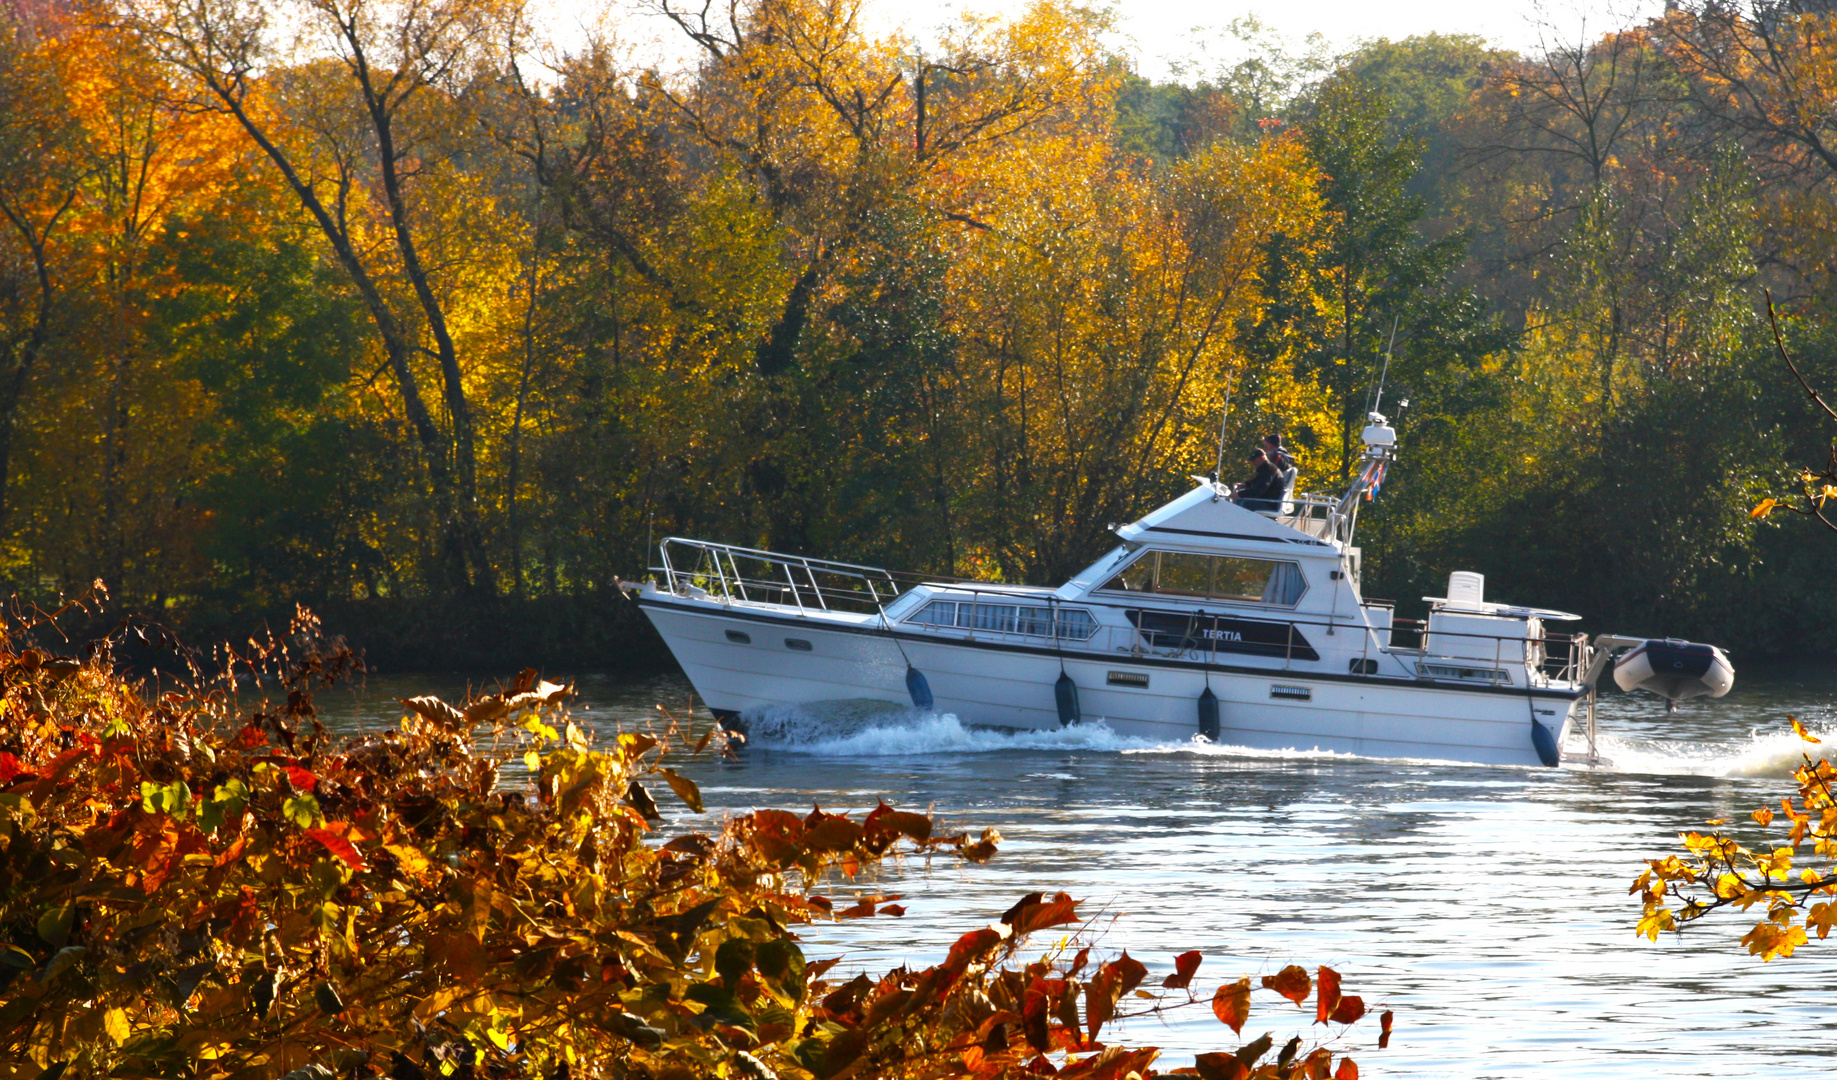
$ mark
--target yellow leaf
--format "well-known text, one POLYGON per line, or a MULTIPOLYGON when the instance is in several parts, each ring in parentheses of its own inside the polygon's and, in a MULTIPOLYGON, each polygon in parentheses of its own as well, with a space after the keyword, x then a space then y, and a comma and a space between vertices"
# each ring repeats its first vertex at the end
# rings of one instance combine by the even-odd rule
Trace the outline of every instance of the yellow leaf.
POLYGON ((1751 816, 1755 821, 1763 826, 1769 825, 1773 819, 1773 813, 1770 808, 1762 807, 1751 812, 1751 816))
POLYGON ((1798 719, 1789 717, 1792 728, 1797 735, 1803 740, 1810 743, 1822 743, 1820 739, 1809 734, 1798 719))
POLYGON ((110 1039, 118 1046, 126 1042, 131 1032, 131 1026, 126 1010, 115 1008, 107 1011, 104 1018, 105 1029, 110 1039))
POLYGON ((1742 939, 1742 943, 1748 947, 1752 955, 1758 955, 1765 961, 1780 957, 1790 957, 1798 945, 1805 944, 1808 939, 1804 929, 1798 926, 1782 928, 1771 923, 1761 923, 1755 927, 1742 939))
POLYGON ((1776 499, 1766 497, 1750 511, 1750 518, 1758 519, 1767 517, 1778 504, 1776 499))

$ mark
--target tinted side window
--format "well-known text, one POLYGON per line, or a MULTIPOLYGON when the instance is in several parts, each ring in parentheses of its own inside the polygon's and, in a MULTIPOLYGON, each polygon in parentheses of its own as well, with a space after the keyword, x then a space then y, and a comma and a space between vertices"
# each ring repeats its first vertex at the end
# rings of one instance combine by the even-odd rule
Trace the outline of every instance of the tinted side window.
POLYGON ((1214 565, 1218 560, 1211 556, 1174 552, 1156 552, 1160 562, 1155 591, 1168 594, 1205 597, 1211 594, 1210 581, 1214 565))
POLYGON ((1307 584, 1297 564, 1231 556, 1218 556, 1151 550, 1109 580, 1102 588, 1114 591, 1140 592, 1291 606, 1298 602, 1307 584))
POLYGON ((1260 602, 1269 602, 1265 594, 1272 572, 1279 564, 1267 561, 1230 557, 1219 557, 1214 560, 1217 570, 1213 597, 1260 602))

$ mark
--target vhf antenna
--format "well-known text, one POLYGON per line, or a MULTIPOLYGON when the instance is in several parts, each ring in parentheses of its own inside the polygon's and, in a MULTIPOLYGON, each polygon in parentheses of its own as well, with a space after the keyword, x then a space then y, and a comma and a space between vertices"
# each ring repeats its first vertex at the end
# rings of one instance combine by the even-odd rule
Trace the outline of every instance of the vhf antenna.
POLYGON ((1380 377, 1375 387, 1375 395, 1371 401, 1370 406, 1366 411, 1370 413, 1380 410, 1383 390, 1386 379, 1400 320, 1400 314, 1393 318, 1393 326, 1390 333, 1380 377))
POLYGON ((1230 403, 1234 389, 1234 383, 1228 383, 1224 408, 1221 420, 1216 464, 1213 476, 1215 486, 1214 499, 1217 497, 1216 484, 1222 474, 1226 437, 1226 426, 1228 419, 1230 403))

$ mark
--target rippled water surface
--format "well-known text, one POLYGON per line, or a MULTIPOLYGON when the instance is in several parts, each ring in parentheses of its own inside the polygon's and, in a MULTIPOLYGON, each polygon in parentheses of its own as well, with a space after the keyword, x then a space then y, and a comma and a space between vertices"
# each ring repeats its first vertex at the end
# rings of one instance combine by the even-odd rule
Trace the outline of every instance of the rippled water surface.
MULTIPOLYGON (((1298 963, 1336 966, 1350 991, 1397 1010, 1398 1037, 1380 1054, 1368 1022, 1351 1043, 1370 1077, 1708 1077, 1837 1074, 1829 1047, 1837 1022, 1828 988, 1837 971, 1837 939, 1763 966, 1738 943, 1747 923, 1732 915, 1653 945, 1632 935, 1639 905, 1626 889, 1644 857, 1674 851, 1677 831, 1716 817, 1736 818, 1795 789, 1789 777, 1803 745, 1785 729, 1788 713, 1837 736, 1837 672, 1801 668, 1743 670, 1730 697, 1669 713, 1644 694, 1604 697, 1600 717, 1608 768, 1514 769, 1138 742, 1090 728, 1027 736, 969 729, 952 717, 840 707, 763 716, 754 741, 732 759, 699 761, 686 769, 702 786, 711 823, 725 812, 770 807, 866 811, 880 798, 900 807, 928 807, 954 828, 998 827, 1006 839, 992 864, 966 869, 916 859, 887 869, 862 887, 906 894, 907 915, 818 928, 811 949, 868 969, 940 960, 949 943, 1033 890, 1068 890, 1104 919, 1103 945, 1168 969, 1173 953, 1201 948, 1203 984, 1298 963)), ((658 703, 684 714, 690 690, 679 678, 624 683, 583 677, 576 718, 602 733, 655 718, 658 703)), ((426 692, 461 697, 463 681, 400 676, 321 698, 342 726, 395 723, 398 698, 426 692)), ((1189 1019, 1125 1028, 1128 1039, 1164 1046, 1176 1060, 1229 1043, 1231 1034, 1198 1008, 1189 1019)), ((1287 1016, 1260 1005, 1252 1020, 1293 1032, 1287 1016)))

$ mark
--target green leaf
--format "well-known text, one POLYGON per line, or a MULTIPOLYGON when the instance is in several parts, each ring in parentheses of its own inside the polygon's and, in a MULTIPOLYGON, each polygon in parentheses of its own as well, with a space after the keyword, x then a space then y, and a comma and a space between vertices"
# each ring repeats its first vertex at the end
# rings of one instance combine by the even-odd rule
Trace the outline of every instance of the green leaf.
POLYGON ((324 821, 317 799, 312 794, 298 794, 284 799, 282 806, 283 817, 302 828, 315 828, 324 821))
POLYGON ((232 779, 216 787, 211 798, 205 801, 200 808, 198 822, 199 829, 207 834, 216 830, 225 822, 238 820, 246 807, 249 793, 247 787, 239 780, 232 779))
POLYGON ((164 814, 182 820, 189 816, 191 808, 191 790, 182 780, 164 785, 143 780, 140 785, 142 809, 149 814, 164 814))
POLYGON ((65 905, 48 910, 38 919, 36 927, 39 937, 55 948, 61 948, 67 944, 70 931, 73 925, 75 910, 74 906, 65 905))

